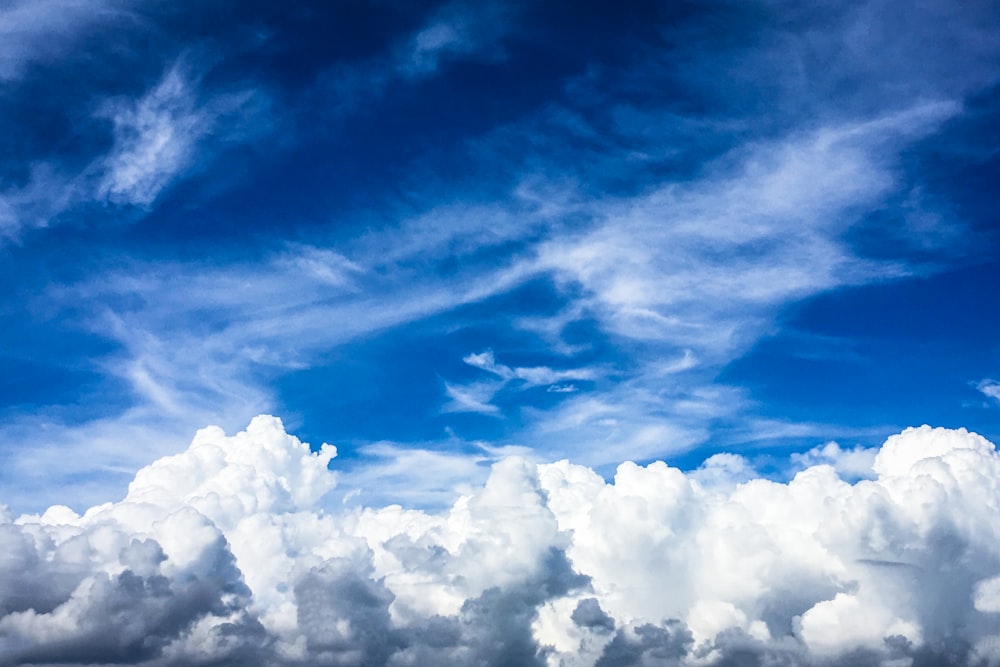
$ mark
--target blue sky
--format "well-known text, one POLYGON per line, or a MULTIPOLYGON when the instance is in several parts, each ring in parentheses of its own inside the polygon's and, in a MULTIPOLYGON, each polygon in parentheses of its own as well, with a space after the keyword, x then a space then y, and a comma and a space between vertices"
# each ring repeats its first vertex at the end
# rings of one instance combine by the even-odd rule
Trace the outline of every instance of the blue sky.
POLYGON ((495 3, 143 3, 43 0, 0 4, 0 423, 0 500, 18 511, 36 511, 56 502, 76 508, 121 497, 137 468, 183 448, 197 429, 213 423, 235 433, 261 412, 278 416, 304 441, 336 444, 342 488, 360 488, 362 501, 430 505, 449 503, 456 488, 484 480, 491 462, 513 452, 546 462, 566 458, 608 474, 622 461, 663 459, 690 470, 718 451, 737 452, 781 477, 789 457, 835 440, 844 448, 873 447, 904 427, 926 423, 1000 437, 997 181, 1000 174, 1000 14, 990 2, 849 2, 821 8, 805 3, 495 3))

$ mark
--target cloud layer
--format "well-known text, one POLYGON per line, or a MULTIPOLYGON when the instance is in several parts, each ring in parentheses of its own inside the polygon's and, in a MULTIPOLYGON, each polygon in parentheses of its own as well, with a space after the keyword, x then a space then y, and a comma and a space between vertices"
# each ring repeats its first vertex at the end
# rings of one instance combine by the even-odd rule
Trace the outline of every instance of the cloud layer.
MULTIPOLYGON (((564 461, 540 465, 515 456, 496 462, 487 481, 438 514, 389 506, 351 508, 338 500, 333 446, 314 450, 286 432, 278 419, 261 415, 234 437, 213 426, 199 431, 186 452, 159 460, 138 472, 124 500, 91 508, 81 516, 55 505, 41 515, 0 516, 0 665, 60 664, 483 665, 1000 665, 1000 513, 1000 457, 992 443, 968 431, 912 427, 888 439, 877 453, 867 479, 851 484, 826 463, 811 465, 785 484, 759 477, 737 455, 718 455, 690 474, 657 461, 645 467, 623 462, 609 483, 587 467, 564 461)), ((813 460, 863 456, 828 445, 814 453, 813 460)))

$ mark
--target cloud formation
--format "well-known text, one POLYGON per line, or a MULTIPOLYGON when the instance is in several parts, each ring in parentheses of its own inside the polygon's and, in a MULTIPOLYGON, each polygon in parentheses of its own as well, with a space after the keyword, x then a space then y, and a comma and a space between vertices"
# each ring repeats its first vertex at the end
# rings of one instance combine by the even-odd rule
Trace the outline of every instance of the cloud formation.
MULTIPOLYGON (((580 11, 570 5, 448 2, 428 6, 312 3, 294 13, 224 1, 166 6, 19 0, 0 9, 0 77, 12 87, 1 108, 9 125, 26 127, 7 139, 12 161, 0 182, 0 243, 14 260, 4 276, 24 291, 6 302, 26 341, 35 341, 56 322, 68 338, 99 339, 100 349, 44 361, 85 367, 105 385, 94 402, 54 393, 21 409, 19 393, 0 429, 9 464, 0 474, 17 506, 37 509, 55 486, 76 509, 117 492, 129 476, 205 422, 235 428, 259 412, 283 412, 325 434, 327 410, 310 405, 315 388, 290 391, 300 371, 327 371, 340 382, 367 381, 387 359, 420 399, 407 402, 417 434, 360 426, 344 437, 360 450, 384 439, 430 448, 446 446, 442 432, 529 446, 545 458, 570 455, 587 465, 612 465, 628 456, 648 460, 710 441, 757 442, 774 433, 843 438, 853 424, 817 428, 777 409, 764 418, 750 382, 720 380, 728 366, 786 327, 782 314, 830 291, 929 274, 960 254, 967 220, 950 213, 936 168, 914 165, 975 120, 996 76, 995 11, 981 3, 930 2, 911 12, 896 1, 871 0, 815 12, 769 0, 717 9, 695 3, 681 13, 647 4, 580 11), (378 363, 339 364, 377 337, 384 349, 378 363), (74 233, 50 242, 37 229, 58 224, 74 233), (417 370, 410 343, 428 352, 417 370), (66 486, 94 485, 70 499, 66 486), (900 220, 880 226, 888 210, 900 220)), ((401 409, 382 395, 360 408, 368 414, 401 409)), ((876 423, 907 424, 911 418, 883 412, 876 423)))
POLYGON ((984 395, 995 400, 1000 401, 1000 382, 990 379, 985 379, 976 384, 977 389, 984 395))
MULTIPOLYGON (((662 463, 620 465, 611 482, 569 460, 539 465, 514 456, 495 463, 488 480, 439 513, 388 507, 346 507, 338 501, 333 446, 314 450, 286 432, 278 419, 262 416, 231 438, 215 426, 199 431, 187 451, 155 461, 136 475, 124 500, 93 507, 81 515, 56 505, 40 515, 0 516, 0 664, 268 665, 601 665, 972 665, 1000 663, 1000 518, 1000 457, 992 443, 968 431, 913 427, 889 438, 875 455, 870 478, 850 484, 825 462, 806 468, 786 483, 751 476, 734 454, 710 464, 715 474, 686 473, 662 463)), ((832 444, 819 453, 833 458, 832 444)))

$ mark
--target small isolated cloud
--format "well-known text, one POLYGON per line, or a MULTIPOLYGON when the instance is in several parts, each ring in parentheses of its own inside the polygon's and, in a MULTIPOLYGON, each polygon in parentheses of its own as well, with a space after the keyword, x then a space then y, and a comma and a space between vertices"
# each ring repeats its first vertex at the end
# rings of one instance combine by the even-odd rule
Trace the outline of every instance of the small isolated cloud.
POLYGON ((500 3, 486 1, 473 5, 449 4, 435 14, 426 26, 419 30, 410 40, 398 66, 400 73, 412 77, 427 76, 437 71, 443 61, 450 58, 469 57, 492 60, 500 58, 503 53, 498 44, 500 39, 510 28, 510 7, 500 3))
POLYGON ((409 60, 404 69, 412 73, 421 73, 432 72, 437 69, 439 57, 450 52, 462 52, 472 47, 461 24, 444 22, 438 22, 423 29, 412 39, 412 49, 409 60))
MULTIPOLYGON (((57 504, 40 515, 0 516, 0 664, 269 665, 484 665, 503 657, 518 665, 807 665, 994 664, 1000 657, 996 615, 1000 609, 1000 519, 993 509, 1000 501, 1000 456, 991 442, 964 430, 912 428, 889 438, 876 454, 873 479, 847 483, 827 464, 806 468, 786 484, 759 478, 736 455, 719 455, 690 475, 662 463, 620 465, 611 480, 570 461, 538 465, 516 456, 497 461, 488 475, 439 512, 327 502, 339 479, 330 469, 337 450, 325 444, 316 451, 287 433, 277 418, 260 416, 234 437, 213 426, 199 431, 186 451, 159 460, 139 471, 122 501, 96 506, 79 515, 57 504)), ((469 464, 450 457, 400 451, 386 444, 370 453, 396 462, 398 472, 430 464, 463 476, 469 464)))
MULTIPOLYGON (((567 380, 592 380, 598 377, 598 370, 591 368, 585 368, 557 370, 545 366, 525 367, 510 367, 497 362, 492 350, 487 350, 483 352, 471 354, 463 358, 464 362, 469 365, 495 375, 506 383, 512 381, 520 381, 522 389, 544 385, 551 385, 567 380)), ((561 391, 550 387, 549 391, 561 391)), ((576 391, 574 386, 568 391, 576 391)))
POLYGON ((1000 382, 990 379, 985 379, 977 383, 976 387, 981 393, 990 398, 1000 401, 1000 382))
POLYGON ((577 387, 573 384, 558 384, 556 385, 551 385, 547 388, 547 392, 554 393, 572 393, 578 391, 577 387))

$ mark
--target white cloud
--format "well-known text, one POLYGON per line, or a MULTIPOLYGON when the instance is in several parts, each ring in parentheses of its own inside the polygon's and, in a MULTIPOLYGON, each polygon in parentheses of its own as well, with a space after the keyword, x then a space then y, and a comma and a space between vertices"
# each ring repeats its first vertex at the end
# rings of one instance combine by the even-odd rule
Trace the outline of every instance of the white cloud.
POLYGON ((408 507, 448 507, 458 495, 470 494, 473 487, 482 483, 487 477, 489 470, 488 464, 504 457, 505 451, 490 451, 484 448, 472 454, 464 453, 466 444, 453 439, 447 449, 430 449, 409 443, 405 445, 383 442, 365 446, 359 452, 365 459, 340 474, 342 489, 349 489, 344 496, 343 503, 362 503, 369 506, 376 503, 398 503, 408 507))
POLYGON ((211 134, 214 142, 245 131, 245 129, 219 125, 223 117, 238 121, 254 97, 251 93, 226 94, 200 99, 196 81, 179 62, 167 70, 161 80, 142 97, 134 100, 109 100, 99 112, 113 122, 113 147, 101 164, 102 177, 97 187, 97 196, 117 204, 148 206, 180 175, 196 165, 199 145, 211 134))
POLYGON ((510 367, 497 362, 492 350, 470 354, 463 358, 464 363, 497 376, 502 382, 497 384, 497 390, 516 380, 519 389, 526 389, 539 386, 550 385, 547 391, 556 392, 571 392, 577 389, 571 384, 557 384, 569 380, 594 380, 600 376, 600 372, 593 368, 584 368, 557 370, 545 366, 527 367, 510 367))
MULTIPOLYGON (((479 664, 486 656, 517 655, 518 663, 560 666, 640 664, 653 659, 677 665, 719 665, 742 659, 804 666, 864 655, 872 665, 908 664, 915 655, 969 665, 993 652, 1000 568, 1000 520, 990 508, 1000 501, 1000 458, 992 444, 972 433, 922 427, 891 437, 877 454, 876 478, 849 484, 828 465, 809 467, 786 484, 760 479, 738 457, 720 454, 691 476, 658 462, 645 467, 624 462, 609 483, 590 469, 567 461, 538 465, 516 457, 496 462, 485 484, 469 487, 451 506, 437 512, 327 503, 338 479, 327 467, 336 451, 327 446, 314 453, 269 417, 257 417, 245 431, 229 438, 217 427, 202 429, 185 452, 159 460, 139 472, 122 501, 99 505, 80 515, 56 505, 40 516, 0 516, 0 665, 77 660, 134 664, 312 664, 323 659, 340 665, 479 664), (958 655, 940 653, 944 646, 960 647, 958 655)), ((469 472, 458 457, 398 451, 390 445, 372 453, 394 461, 399 475, 437 460, 459 477, 469 472)))
POLYGON ((195 112, 194 97, 189 83, 176 67, 166 72, 162 80, 142 98, 103 112, 114 122, 114 147, 107 159, 104 178, 98 188, 98 194, 116 203, 149 205, 168 184, 178 172, 190 165, 194 146, 209 129, 204 118, 195 112))
POLYGON ((738 454, 724 453, 717 453, 708 458, 695 470, 690 473, 689 477, 704 487, 713 490, 726 488, 730 489, 739 484, 744 483, 759 476, 748 460, 738 454))
POLYGON ((39 162, 31 165, 29 178, 24 185, 8 189, 0 193, 0 243, 19 240, 24 229, 46 228, 55 217, 87 197, 87 184, 82 181, 61 173, 48 163, 39 162))
POLYGON ((442 407, 442 412, 472 412, 495 416, 499 416, 500 408, 490 402, 501 387, 500 383, 490 382, 461 385, 453 385, 446 382, 444 386, 446 394, 450 400, 442 407))
MULTIPOLYGON (((133 265, 74 286, 52 288, 45 296, 48 305, 63 304, 83 327, 114 342, 119 351, 101 362, 132 391, 133 403, 120 414, 123 420, 148 416, 147 439, 165 427, 168 415, 186 415, 182 430, 213 419, 230 426, 277 405, 269 384, 277 375, 307 365, 326 349, 510 291, 529 280, 553 278, 566 289, 561 314, 548 324, 535 322, 560 352, 573 351, 559 341, 567 328, 582 321, 595 322, 601 334, 630 340, 625 376, 612 387, 565 393, 567 399, 545 414, 525 408, 526 427, 517 439, 552 455, 551 442, 576 443, 573 451, 589 464, 609 463, 626 456, 654 457, 686 449, 704 440, 714 419, 737 413, 747 403, 737 390, 711 385, 713 374, 767 330, 780 305, 836 286, 899 274, 901 267, 860 260, 838 239, 863 208, 879 200, 893 186, 892 158, 899 145, 930 131, 956 109, 950 104, 931 104, 868 121, 824 128, 730 154, 695 181, 663 185, 625 200, 554 199, 541 208, 522 196, 488 207, 435 207, 338 245, 292 245, 278 248, 260 261, 214 267, 195 262, 133 265), (508 252, 512 240, 536 237, 546 227, 549 235, 508 252), (588 221, 571 231, 558 224, 568 215, 588 221), (457 269, 439 272, 426 269, 460 259, 457 269)), ((134 126, 134 137, 119 142, 108 167, 115 193, 137 204, 157 195, 190 153, 184 147, 147 163, 156 129, 214 117, 216 106, 197 105, 193 83, 172 69, 145 98, 123 105, 122 128, 134 126)), ((468 356, 468 362, 496 376, 499 383, 483 382, 467 386, 448 380, 446 410, 501 414, 493 398, 507 382, 511 387, 564 386, 597 379, 608 371, 599 367, 506 366, 486 352, 468 356)), ((30 418, 0 428, 3 441, 13 442, 13 432, 27 432, 35 444, 48 445, 60 438, 84 443, 88 427, 60 427, 53 419, 30 418), (36 426, 43 421, 50 429, 40 443, 36 426)), ((97 452, 92 469, 134 461, 135 456, 97 452)), ((31 455, 27 446, 16 449, 15 459, 31 455)))
POLYGON ((1000 576, 979 581, 975 587, 974 596, 974 605, 977 610, 983 612, 987 612, 1000 613, 1000 576))
POLYGON ((902 267, 863 261, 838 239, 839 233, 857 223, 857 211, 880 200, 894 187, 893 154, 901 144, 928 133, 959 111, 955 104, 944 102, 923 105, 866 121, 832 126, 731 152, 691 183, 669 183, 626 201, 595 204, 589 210, 598 223, 580 234, 556 237, 539 245, 538 268, 552 271, 563 283, 584 289, 585 313, 595 313, 608 330, 628 337, 669 343, 708 363, 719 363, 742 351, 770 321, 776 305, 839 286, 900 274, 902 267))
POLYGON ((1000 401, 1000 382, 989 379, 984 379, 976 385, 978 390, 987 397, 1000 401))
MULTIPOLYGON (((438 277, 419 274, 408 264, 425 253, 428 247, 390 229, 377 244, 371 236, 343 249, 300 244, 283 245, 261 261, 215 267, 196 263, 139 264, 74 285, 52 286, 44 296, 45 304, 61 304, 78 326, 115 344, 116 352, 99 360, 100 367, 126 391, 127 402, 120 412, 80 423, 64 423, 56 413, 23 416, 0 425, 0 441, 9 443, 10 463, 0 477, 18 476, 5 482, 34 508, 47 487, 78 487, 79 500, 66 500, 76 506, 99 499, 95 477, 111 467, 131 473, 183 441, 178 436, 212 420, 233 428, 259 412, 275 410, 278 404, 269 382, 277 375, 309 365, 321 351, 511 289, 530 275, 517 261, 495 272, 482 273, 474 263, 456 274, 438 277)), ((492 412, 488 382, 481 389, 456 386, 453 407, 492 412)), ((106 480, 106 499, 124 480, 106 480)))
POLYGON ((873 467, 877 450, 857 446, 851 449, 843 449, 837 442, 831 441, 819 446, 815 447, 803 453, 792 454, 791 461, 803 468, 826 464, 835 468, 839 474, 846 477, 855 478, 870 477, 873 473, 873 467))
POLYGON ((712 421, 739 411, 745 400, 739 391, 725 386, 701 385, 691 382, 657 382, 641 374, 634 378, 620 380, 607 390, 571 392, 561 395, 558 405, 542 409, 527 406, 522 409, 526 424, 518 441, 535 448, 547 458, 568 457, 587 465, 600 466, 630 458, 641 460, 674 455, 687 451, 706 440, 712 421))
POLYGON ((109 203, 141 209, 148 208, 174 182, 203 168, 209 157, 227 142, 237 143, 261 136, 266 130, 263 99, 260 93, 247 91, 214 93, 200 90, 198 77, 180 61, 167 69, 158 82, 138 98, 117 97, 104 100, 98 107, 96 116, 111 121, 111 146, 107 153, 90 157, 90 163, 72 172, 55 162, 39 160, 30 164, 30 175, 25 184, 0 191, 0 242, 19 239, 25 230, 45 228, 84 205, 94 202, 109 203))
MULTIPOLYGON (((546 453, 573 454, 596 466, 628 456, 653 457, 684 450, 704 441, 717 419, 746 411, 748 403, 737 389, 711 385, 717 371, 771 329, 780 306, 836 287, 905 274, 906 266, 860 260, 843 240, 843 233, 900 186, 894 158, 906 144, 931 132, 960 108, 943 101, 871 118, 817 119, 809 128, 734 149, 689 180, 666 180, 628 197, 612 197, 562 175, 568 163, 584 162, 544 125, 545 112, 494 132, 498 144, 516 134, 540 152, 513 165, 520 181, 496 201, 423 202, 412 214, 372 214, 371 232, 334 243, 280 247, 257 261, 213 267, 200 261, 133 265, 45 295, 73 310, 74 320, 113 343, 117 351, 100 362, 131 394, 118 419, 131 428, 146 420, 138 440, 147 443, 166 430, 173 434, 212 419, 229 426, 276 407, 274 379, 281 374, 307 365, 331 348, 507 292, 529 280, 554 281, 562 288, 556 314, 506 318, 510 325, 539 333, 552 352, 571 356, 592 344, 582 338, 567 344, 567 331, 582 323, 596 326, 594 341, 613 338, 622 356, 622 386, 590 388, 606 368, 481 365, 511 387, 548 386, 562 401, 551 412, 524 410, 526 427, 513 437, 546 453), (172 414, 185 424, 167 424, 172 414)), ((205 142, 226 141, 222 120, 240 116, 255 100, 211 92, 183 63, 166 70, 161 80, 137 99, 109 101, 104 110, 113 124, 113 151, 97 159, 80 198, 102 197, 139 208, 153 206, 170 185, 200 164, 205 142)), ((91 456, 56 462, 45 477, 24 478, 24 485, 66 478, 90 461, 94 469, 135 469, 168 446, 162 441, 142 459, 130 441, 112 446, 116 419, 107 417, 80 427, 36 416, 0 426, 3 443, 28 433, 25 446, 15 448, 13 468, 40 468, 35 446, 72 441, 71 451, 85 451, 89 437, 104 444, 91 456)), ((446 57, 491 54, 511 18, 497 5, 466 15, 450 4, 430 19, 371 85, 385 86, 415 57, 426 76, 446 57)), ((495 384, 447 382, 445 410, 499 415, 495 384)), ((23 225, 30 207, 15 195, 0 203, 0 228, 23 225)), ((599 138, 599 128, 586 127, 585 116, 568 107, 552 111, 574 121, 573 131, 599 138)), ((45 202, 50 191, 73 191, 49 186, 29 192, 31 202, 45 202)), ((612 160, 649 146, 609 146, 612 160)), ((470 152, 483 151, 492 137, 472 139, 470 152)), ((40 205, 39 225, 52 218, 52 211, 40 205)))

